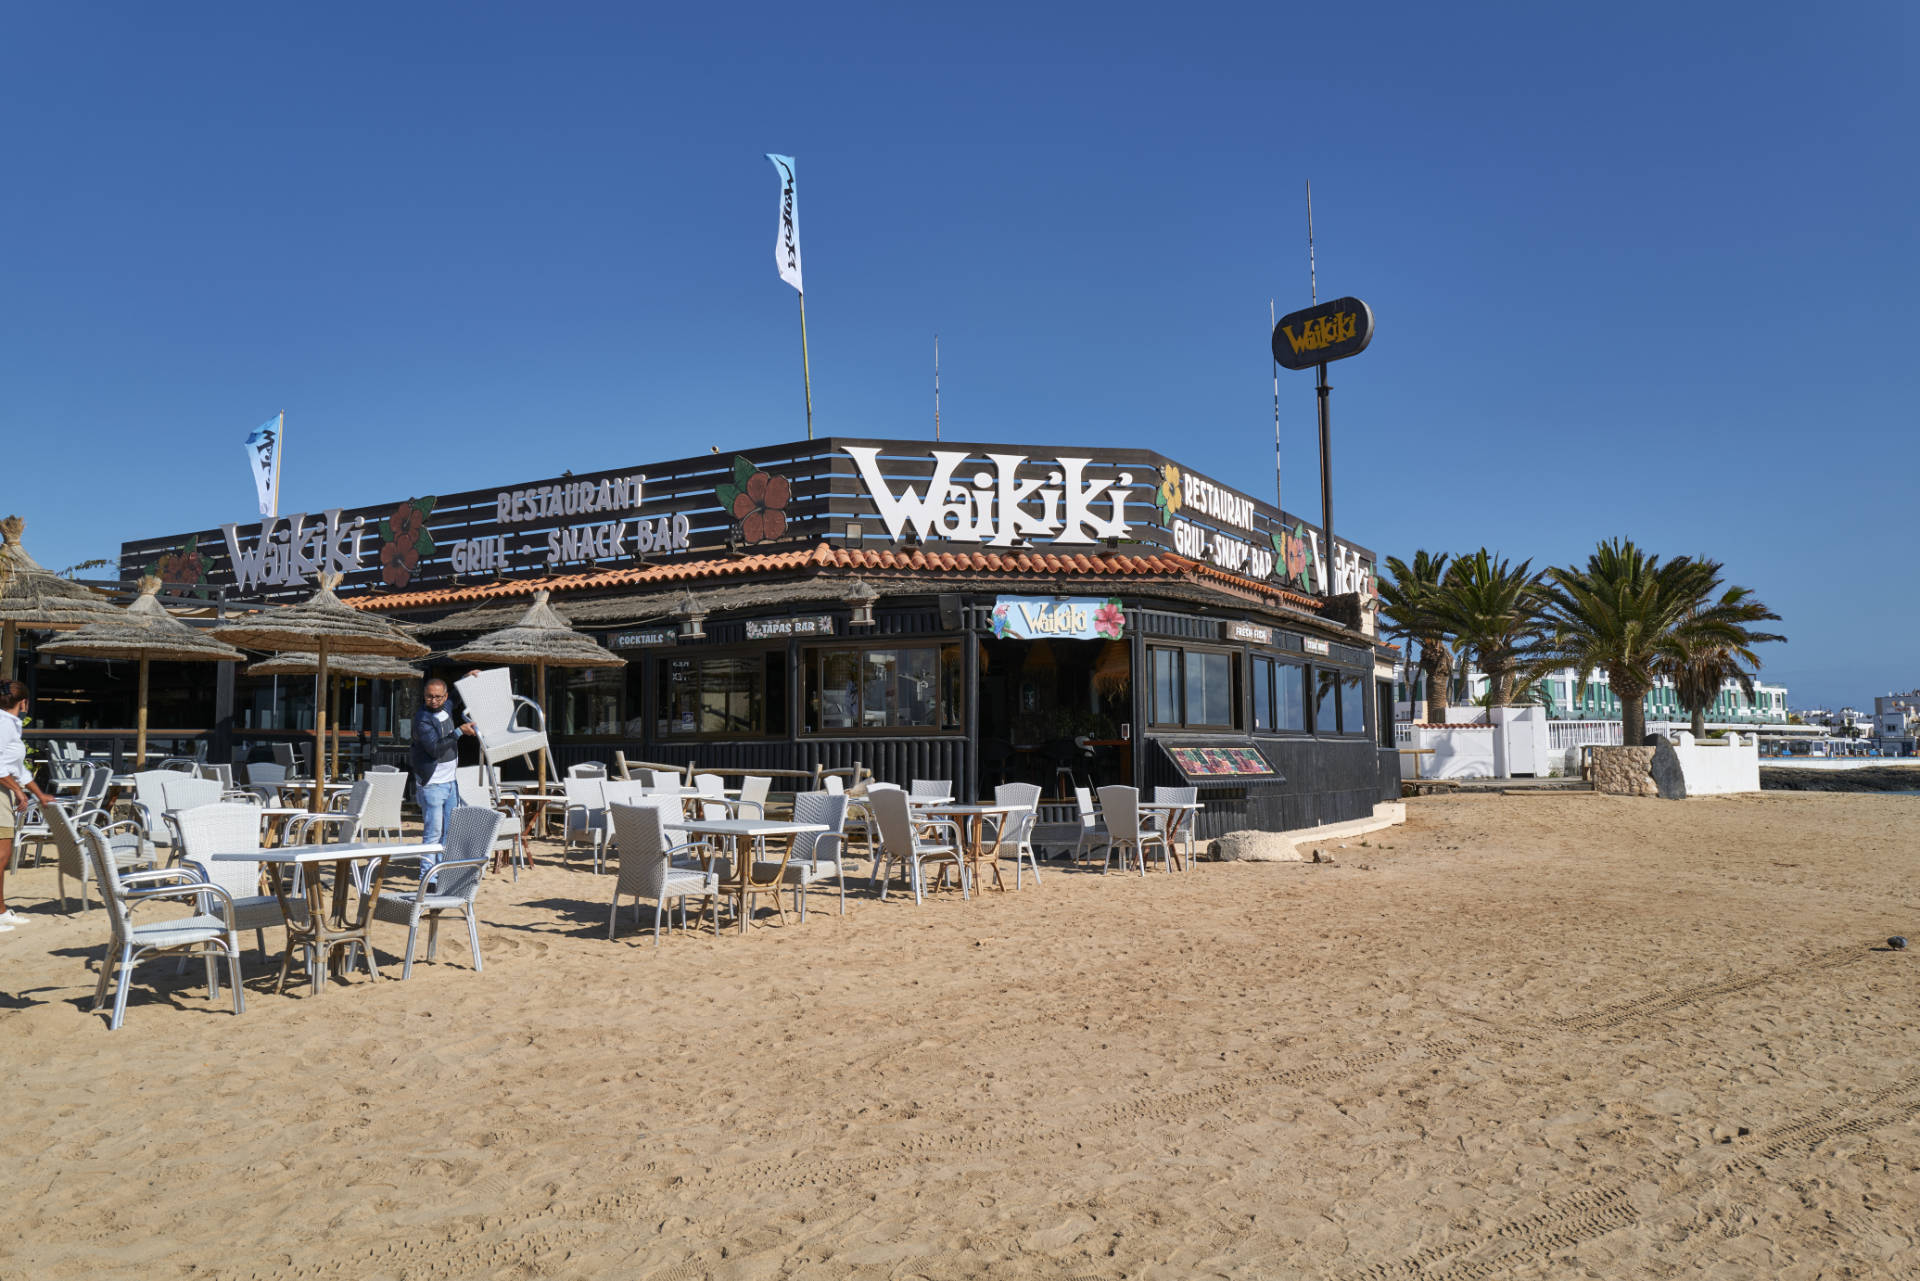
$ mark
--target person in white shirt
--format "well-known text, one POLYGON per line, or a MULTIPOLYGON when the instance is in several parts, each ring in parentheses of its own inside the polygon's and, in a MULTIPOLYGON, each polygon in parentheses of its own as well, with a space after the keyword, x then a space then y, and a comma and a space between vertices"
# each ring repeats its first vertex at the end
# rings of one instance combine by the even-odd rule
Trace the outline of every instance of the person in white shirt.
POLYGON ((26 768, 22 721, 28 705, 28 692, 24 683, 17 680, 0 681, 0 931, 9 931, 28 920, 8 907, 5 898, 4 877, 12 857, 17 813, 24 813, 34 799, 44 805, 52 803, 52 798, 39 788, 26 768))
MULTIPOLYGON (((430 844, 442 841, 446 822, 459 802, 456 775, 459 737, 477 732, 471 722, 455 723, 447 707, 449 692, 445 681, 435 678, 424 683, 421 706, 413 721, 411 748, 411 772, 415 787, 415 795, 423 816, 423 841, 430 844)), ((422 875, 438 860, 433 855, 422 859, 422 875)))

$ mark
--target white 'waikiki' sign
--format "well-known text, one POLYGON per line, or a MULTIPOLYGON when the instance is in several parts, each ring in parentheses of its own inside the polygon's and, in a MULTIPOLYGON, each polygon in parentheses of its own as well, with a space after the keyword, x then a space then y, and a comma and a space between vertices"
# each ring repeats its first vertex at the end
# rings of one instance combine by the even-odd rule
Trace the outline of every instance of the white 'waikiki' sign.
POLYGON ((1123 512, 1132 475, 1122 471, 1115 480, 1087 479, 1084 474, 1092 459, 1061 457, 1043 477, 1021 479, 1020 470, 1027 461, 1026 455, 986 453, 994 467, 973 472, 967 484, 955 476, 972 455, 961 451, 930 451, 935 467, 924 494, 907 485, 898 495, 888 485, 877 462, 881 448, 845 445, 891 537, 899 540, 910 527, 919 538, 1012 547, 1028 536, 1046 537, 1056 544, 1090 544, 1106 538, 1125 538, 1130 528, 1123 512), (1100 516, 1095 505, 1105 499, 1109 514, 1100 516))
POLYGON ((316 524, 308 526, 306 512, 283 518, 270 518, 263 522, 251 546, 242 546, 235 523, 222 524, 233 572, 241 592, 257 586, 300 587, 323 573, 345 574, 360 571, 366 519, 359 517, 342 522, 342 509, 328 509, 316 524))

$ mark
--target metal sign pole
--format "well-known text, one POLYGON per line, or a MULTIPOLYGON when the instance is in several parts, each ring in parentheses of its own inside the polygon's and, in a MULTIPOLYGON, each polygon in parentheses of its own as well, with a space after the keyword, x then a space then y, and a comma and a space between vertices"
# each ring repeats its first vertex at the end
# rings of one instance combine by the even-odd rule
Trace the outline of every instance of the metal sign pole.
POLYGON ((1334 552, 1334 533, 1331 476, 1330 441, 1330 385, 1327 380, 1327 362, 1320 362, 1318 366, 1318 382, 1317 386, 1320 458, 1320 483, 1322 498, 1322 531, 1326 541, 1326 559, 1323 570, 1323 592, 1328 595, 1334 594, 1335 586, 1334 571, 1339 561, 1334 552))

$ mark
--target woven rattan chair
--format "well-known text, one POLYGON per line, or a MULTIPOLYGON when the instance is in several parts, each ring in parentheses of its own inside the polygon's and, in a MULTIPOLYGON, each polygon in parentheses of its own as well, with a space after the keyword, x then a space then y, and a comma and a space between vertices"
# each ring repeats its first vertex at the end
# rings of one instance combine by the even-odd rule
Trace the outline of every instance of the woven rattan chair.
MULTIPOLYGON (((1197 802, 1198 788, 1191 786, 1156 786, 1153 790, 1153 801, 1190 804, 1197 802)), ((1194 833, 1197 826, 1197 815, 1189 813, 1184 816, 1184 866, 1189 870, 1194 867, 1194 833)), ((1143 825, 1149 830, 1165 835, 1172 828, 1173 816, 1165 810, 1148 814, 1143 825)))
POLYGON ((479 766, 463 766, 456 769, 456 785, 461 806, 489 809, 500 814, 503 819, 493 839, 492 852, 508 854, 515 882, 524 858, 524 824, 517 805, 503 797, 479 766))
POLYGON ((565 798, 565 825, 562 849, 562 858, 577 844, 584 841, 589 847, 593 869, 596 874, 602 871, 604 851, 608 836, 606 782, 603 776, 584 775, 576 776, 570 774, 563 782, 565 798))
POLYGON ((443 838, 445 856, 422 876, 418 888, 410 893, 382 892, 374 907, 374 919, 409 926, 402 980, 410 978, 420 923, 423 918, 428 922, 427 961, 434 960, 439 922, 447 913, 463 916, 468 930, 473 966, 476 972, 484 970, 474 906, 477 895, 504 816, 490 808, 460 806, 449 817, 443 838))
POLYGON ((712 900, 713 926, 717 934, 720 874, 673 860, 674 853, 695 848, 689 845, 669 846, 664 823, 676 816, 677 798, 662 796, 652 803, 638 804, 614 803, 610 808, 617 876, 609 912, 608 937, 614 939, 618 904, 623 896, 633 896, 635 919, 639 920, 639 900, 645 898, 655 902, 654 941, 659 946, 663 915, 670 900, 680 900, 682 928, 686 928, 686 899, 697 894, 712 900))
POLYGON ((764 819, 766 815, 767 801, 771 788, 772 778, 765 776, 747 775, 743 779, 736 810, 739 817, 746 818, 764 819))

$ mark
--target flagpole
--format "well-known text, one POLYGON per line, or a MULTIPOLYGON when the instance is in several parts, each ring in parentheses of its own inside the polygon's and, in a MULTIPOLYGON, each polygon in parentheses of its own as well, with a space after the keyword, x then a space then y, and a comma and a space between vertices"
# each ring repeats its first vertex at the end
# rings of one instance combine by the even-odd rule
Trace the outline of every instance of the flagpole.
POLYGON ((284 471, 285 435, 285 410, 279 413, 279 429, 276 450, 274 477, 274 487, 272 496, 270 517, 277 518, 280 479, 284 471))
MULTIPOLYGON (((1276 508, 1283 516, 1281 430, 1280 396, 1277 358, 1270 357, 1273 381, 1273 390, 1276 490, 1276 508)), ((1269 336, 1277 325, 1274 302, 1270 298, 1270 315, 1269 336)))
POLYGON ((799 299, 799 308, 803 355, 803 383, 805 390, 807 437, 810 442, 814 437, 812 418, 810 375, 810 359, 808 348, 803 291, 797 291, 799 299))

